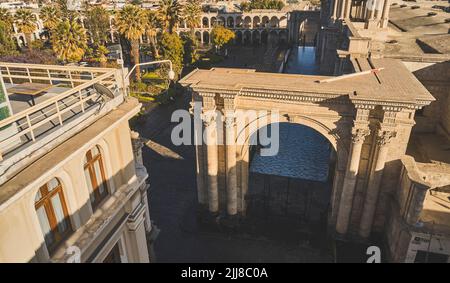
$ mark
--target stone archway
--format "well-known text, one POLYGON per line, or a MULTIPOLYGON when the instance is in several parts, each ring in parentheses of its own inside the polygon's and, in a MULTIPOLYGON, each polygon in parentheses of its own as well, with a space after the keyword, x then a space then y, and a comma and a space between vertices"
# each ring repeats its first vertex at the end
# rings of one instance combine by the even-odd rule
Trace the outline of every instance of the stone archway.
POLYGON ((256 29, 260 28, 261 27, 261 23, 260 18, 259 16, 255 16, 253 19, 253 28, 256 29))
POLYGON ((202 27, 205 28, 209 28, 209 18, 205 17, 203 17, 202 20, 202 27))
POLYGON ((236 22, 235 25, 236 23, 236 28, 242 28, 243 26, 243 20, 241 16, 237 16, 236 18, 236 22))
POLYGON ((230 28, 234 28, 234 26, 235 22, 233 17, 229 16, 227 19, 227 27, 230 28))
POLYGON ((206 44, 210 44, 210 35, 208 31, 204 31, 203 34, 203 43, 206 44))
MULTIPOLYGON (((196 70, 179 83, 188 87, 192 90, 194 111, 203 123, 195 133, 206 131, 206 144, 196 145, 197 162, 197 189, 199 204, 210 215, 216 216, 220 214, 231 217, 245 216, 246 212, 245 198, 249 188, 250 138, 251 134, 269 123, 286 122, 305 125, 315 130, 325 137, 336 151, 336 163, 333 180, 328 223, 333 232, 343 235, 357 233, 361 236, 367 238, 373 229, 382 227, 375 224, 382 216, 374 214, 384 203, 380 195, 383 191, 385 198, 388 189, 396 185, 391 176, 398 176, 401 167, 397 166, 399 158, 404 156, 414 119, 414 109, 421 107, 421 102, 411 102, 417 96, 408 92, 401 92, 405 96, 410 96, 408 101, 396 101, 395 104, 385 100, 377 101, 368 96, 364 97, 364 91, 369 84, 390 97, 395 97, 400 88, 390 90, 380 87, 372 81, 373 77, 368 76, 360 79, 363 88, 356 84, 340 84, 320 86, 314 77, 283 74, 258 73, 251 70, 235 70, 215 68, 210 70, 196 70), (237 119, 240 111, 257 113, 243 120, 237 119), (220 136, 225 143, 218 143, 220 136)), ((392 64, 407 73, 407 69, 402 64, 394 60, 376 61, 383 68, 383 63, 392 64)), ((403 80, 414 80, 404 75, 403 80)))
POLYGON ((248 138, 256 141, 260 130, 265 131, 272 126, 276 125, 279 133, 279 151, 276 156, 262 157, 258 152, 258 142, 252 142, 249 148, 248 177, 248 190, 242 204, 245 208, 246 217, 245 226, 251 226, 256 229, 258 234, 265 234, 274 228, 279 232, 286 230, 283 234, 289 238, 293 236, 297 238, 306 233, 309 240, 321 238, 320 244, 325 244, 328 219, 330 213, 336 164, 336 151, 327 138, 317 131, 300 123, 283 122, 279 123, 272 123, 261 127, 248 138))

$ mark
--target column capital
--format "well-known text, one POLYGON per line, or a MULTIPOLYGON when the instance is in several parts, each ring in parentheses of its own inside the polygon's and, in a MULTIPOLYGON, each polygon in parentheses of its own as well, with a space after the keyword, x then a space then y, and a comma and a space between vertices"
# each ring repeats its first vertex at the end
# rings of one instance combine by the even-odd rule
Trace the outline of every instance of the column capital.
POLYGON ((392 141, 393 138, 395 138, 397 133, 395 131, 389 130, 381 130, 378 132, 377 139, 377 144, 380 146, 384 146, 388 144, 392 141))
POLYGON ((352 142, 355 143, 360 143, 364 142, 366 135, 367 137, 370 133, 370 130, 367 128, 352 128, 352 142))
POLYGON ((215 123, 218 115, 217 114, 215 110, 209 110, 201 114, 202 121, 205 127, 208 127, 215 123))
POLYGON ((236 119, 235 115, 226 115, 225 118, 225 127, 228 128, 234 128, 236 124, 236 119))

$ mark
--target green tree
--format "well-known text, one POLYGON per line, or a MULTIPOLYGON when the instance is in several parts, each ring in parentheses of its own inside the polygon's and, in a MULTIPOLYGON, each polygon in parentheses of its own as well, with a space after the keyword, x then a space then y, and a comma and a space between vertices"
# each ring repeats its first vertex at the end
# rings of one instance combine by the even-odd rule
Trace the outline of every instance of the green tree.
POLYGON ((0 57, 7 56, 11 56, 18 55, 18 53, 15 42, 13 41, 10 26, 6 23, 1 20, 0 21, 0 57))
POLYGON ((0 17, 1 21, 5 24, 7 28, 11 31, 13 30, 14 17, 11 14, 6 8, 0 8, 0 17))
POLYGON ((149 39, 152 51, 154 57, 157 58, 159 57, 157 42, 157 32, 159 25, 159 23, 156 12, 151 10, 148 10, 148 21, 146 30, 146 34, 149 39))
POLYGON ((87 38, 86 31, 76 20, 72 19, 65 19, 64 21, 60 22, 54 31, 52 38, 52 43, 53 49, 57 56, 60 61, 67 62, 76 62, 80 61, 83 57, 87 48, 87 38))
POLYGON ((109 12, 104 8, 100 6, 96 6, 92 7, 88 7, 85 13, 85 26, 89 33, 94 46, 97 47, 101 45, 105 45, 107 41, 109 34, 110 27, 109 22, 109 12))
POLYGON ((187 27, 191 29, 190 30, 192 37, 194 36, 195 28, 197 28, 200 26, 202 9, 200 0, 193 0, 187 2, 184 7, 183 15, 183 19, 185 20, 187 27))
POLYGON ((180 20, 182 12, 182 8, 177 0, 160 0, 159 8, 157 12, 157 15, 163 29, 164 30, 170 32, 168 33, 173 33, 176 27, 180 20))
MULTIPOLYGON (((140 51, 139 41, 141 37, 147 28, 148 20, 147 11, 136 6, 132 5, 126 5, 123 9, 119 11, 116 16, 116 24, 119 31, 122 34, 130 41, 131 45, 131 51, 134 64, 139 64, 139 49, 140 51)), ((140 81, 141 77, 139 65, 136 68, 136 80, 140 81)))
MULTIPOLYGON (((163 33, 162 37, 160 41, 160 52, 165 60, 166 59, 171 60, 173 65, 174 71, 178 76, 182 73, 184 49, 183 43, 180 37, 175 33, 163 33)), ((167 73, 161 76, 163 77, 167 77, 167 73)))
POLYGON ((240 6, 241 10, 244 12, 250 12, 251 10, 251 6, 250 2, 242 2, 240 6))
POLYGON ((17 27, 19 31, 20 32, 24 33, 26 40, 28 48, 32 48, 31 44, 32 40, 32 34, 36 31, 37 27, 36 22, 37 21, 36 16, 32 14, 31 10, 21 8, 16 11, 15 18, 15 22, 17 27))
POLYGON ((53 5, 48 5, 50 6, 44 6, 40 11, 40 18, 43 22, 44 27, 46 28, 48 33, 49 39, 51 38, 51 35, 53 31, 57 26, 61 20, 61 15, 59 10, 57 7, 53 5))
POLYGON ((99 62, 100 67, 106 67, 107 62, 107 58, 106 56, 109 52, 109 50, 103 45, 101 45, 97 47, 95 52, 96 60, 97 61, 99 62))
POLYGON ((224 45, 228 44, 231 40, 235 38, 235 33, 229 29, 226 28, 220 25, 214 27, 211 33, 212 43, 216 46, 217 50, 220 50, 224 45))

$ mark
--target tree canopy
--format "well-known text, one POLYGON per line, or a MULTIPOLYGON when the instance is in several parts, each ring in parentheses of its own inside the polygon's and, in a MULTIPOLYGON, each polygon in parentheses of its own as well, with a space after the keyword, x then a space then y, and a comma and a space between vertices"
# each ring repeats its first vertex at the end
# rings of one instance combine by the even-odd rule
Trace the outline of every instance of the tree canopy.
POLYGON ((220 48, 228 43, 233 39, 235 38, 235 33, 229 29, 226 28, 220 25, 214 27, 211 33, 212 39, 212 43, 220 49, 220 48))

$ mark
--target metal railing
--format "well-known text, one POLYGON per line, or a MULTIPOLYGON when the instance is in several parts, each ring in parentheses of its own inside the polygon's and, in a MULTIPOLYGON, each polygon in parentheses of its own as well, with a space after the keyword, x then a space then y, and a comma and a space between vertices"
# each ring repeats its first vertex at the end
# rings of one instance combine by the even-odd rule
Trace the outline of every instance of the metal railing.
POLYGON ((78 67, 72 66, 30 65, 0 62, 0 71, 4 81, 12 84, 16 84, 24 82, 45 82, 53 85, 69 87, 66 91, 49 98, 39 103, 0 121, 0 130, 13 126, 16 128, 8 137, 0 136, 0 161, 3 160, 3 156, 11 149, 5 150, 6 145, 19 141, 18 146, 23 145, 24 142, 35 142, 37 138, 42 132, 42 128, 46 129, 55 127, 55 120, 59 126, 63 126, 66 120, 80 113, 84 113, 89 107, 98 103, 99 94, 95 90, 93 86, 98 83, 104 85, 114 92, 117 91, 120 85, 116 69, 78 67), (41 127, 41 131, 37 130, 41 127))

